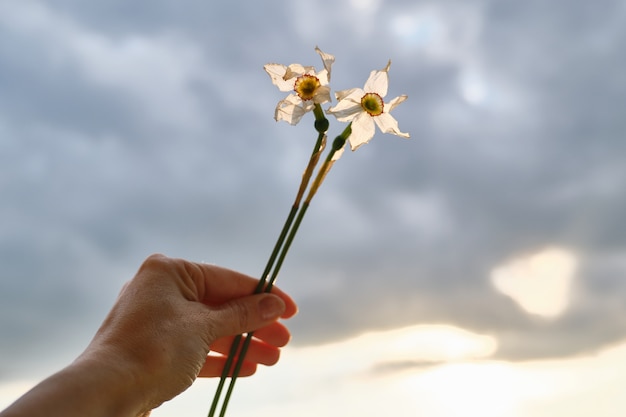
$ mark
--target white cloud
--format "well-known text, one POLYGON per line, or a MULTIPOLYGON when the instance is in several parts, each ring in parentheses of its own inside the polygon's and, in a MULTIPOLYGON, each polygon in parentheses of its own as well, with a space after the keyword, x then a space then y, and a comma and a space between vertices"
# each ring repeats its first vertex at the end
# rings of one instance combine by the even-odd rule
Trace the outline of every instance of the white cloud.
POLYGON ((575 256, 566 250, 558 248, 549 248, 527 256, 520 257, 495 268, 492 272, 491 277, 493 285, 501 292, 510 297, 529 313, 549 318, 558 316, 564 312, 568 306, 570 298, 570 288, 577 264, 577 260, 575 256))
POLYGON ((381 5, 381 0, 350 0, 349 3, 355 10, 369 14, 373 14, 377 12, 381 5))
POLYGON ((402 47, 408 52, 424 54, 429 60, 454 63, 470 61, 476 57, 479 44, 479 37, 483 24, 482 10, 474 4, 468 4, 456 2, 448 6, 436 4, 419 5, 409 9, 404 8, 392 15, 388 22, 389 29, 402 47))
POLYGON ((10 2, 0 5, 0 22, 22 38, 42 46, 46 53, 41 64, 62 70, 66 68, 77 69, 86 80, 101 88, 114 90, 116 94, 127 99, 137 111, 137 115, 157 123, 169 125, 185 130, 203 126, 206 115, 194 91, 194 85, 209 83, 210 66, 200 47, 192 40, 173 33, 162 33, 154 35, 126 35, 112 36, 82 25, 38 2, 10 2))

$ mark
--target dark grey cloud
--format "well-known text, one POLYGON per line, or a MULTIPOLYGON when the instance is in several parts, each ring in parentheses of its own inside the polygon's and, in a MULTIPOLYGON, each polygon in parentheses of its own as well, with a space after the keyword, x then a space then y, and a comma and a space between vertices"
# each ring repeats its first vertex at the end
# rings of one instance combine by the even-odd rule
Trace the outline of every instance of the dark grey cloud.
MULTIPOLYGON (((518 359, 571 355, 598 348, 623 338, 624 263, 619 261, 626 244, 621 220, 626 204, 622 107, 626 81, 622 73, 626 12, 621 2, 487 2, 279 2, 102 2, 90 5, 74 1, 45 3, 8 1, 0 10, 0 151, 0 259, 1 352, 0 374, 14 376, 32 357, 33 347, 45 343, 51 354, 35 361, 69 357, 86 343, 122 285, 150 252, 218 263, 258 276, 292 200, 314 136, 309 118, 295 128, 272 121, 273 107, 281 97, 261 68, 267 62, 319 64, 314 45, 337 56, 332 82, 337 90, 362 85, 371 70, 381 68, 392 58, 390 96, 406 93, 410 99, 394 111, 402 129, 411 133, 411 141, 380 134, 356 153, 348 152, 335 166, 308 213, 278 282, 299 300, 302 312, 292 322, 295 344, 318 343, 365 331, 419 323, 449 323, 498 337, 501 358, 518 359), (489 283, 490 270, 513 256, 557 244, 575 252, 581 263, 573 306, 561 317, 550 322, 529 316, 489 283)), ((332 121, 330 135, 344 128, 332 121)))

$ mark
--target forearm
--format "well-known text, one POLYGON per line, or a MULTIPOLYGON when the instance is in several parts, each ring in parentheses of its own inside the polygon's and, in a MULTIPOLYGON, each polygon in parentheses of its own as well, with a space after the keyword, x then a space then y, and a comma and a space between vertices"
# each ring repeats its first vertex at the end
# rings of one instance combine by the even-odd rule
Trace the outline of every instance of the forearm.
POLYGON ((44 380, 20 398, 8 408, 0 413, 0 417, 104 417, 137 417, 143 415, 143 400, 133 388, 133 382, 129 380, 128 374, 119 367, 101 366, 96 361, 80 360, 44 380))

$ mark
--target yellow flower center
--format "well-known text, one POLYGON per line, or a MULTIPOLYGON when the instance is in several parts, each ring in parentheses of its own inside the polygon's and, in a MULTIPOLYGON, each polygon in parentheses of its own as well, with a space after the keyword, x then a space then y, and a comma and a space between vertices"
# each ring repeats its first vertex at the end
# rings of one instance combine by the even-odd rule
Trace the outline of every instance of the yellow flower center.
POLYGON ((294 87, 294 90, 303 101, 309 100, 313 98, 316 91, 321 85, 321 84, 318 78, 312 75, 304 74, 296 79, 294 87))
POLYGON ((371 116, 377 116, 383 113, 384 102, 381 96, 376 93, 366 93, 361 100, 361 105, 364 110, 371 116))

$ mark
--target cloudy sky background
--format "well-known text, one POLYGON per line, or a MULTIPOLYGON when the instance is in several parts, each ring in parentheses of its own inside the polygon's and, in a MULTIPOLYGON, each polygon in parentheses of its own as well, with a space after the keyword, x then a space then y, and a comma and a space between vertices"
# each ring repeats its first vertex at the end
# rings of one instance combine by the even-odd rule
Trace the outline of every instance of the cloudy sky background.
MULTIPOLYGON (((311 114, 295 127, 273 121, 274 105, 283 97, 261 68, 268 62, 321 65, 315 46, 336 56, 331 85, 336 90, 362 86, 371 70, 380 69, 391 59, 389 98, 406 93, 410 98, 393 112, 402 130, 411 132, 411 141, 378 133, 371 143, 339 160, 311 207, 277 283, 295 297, 302 311, 289 323, 294 336, 281 364, 237 385, 235 415, 380 415, 389 401, 395 414, 449 417, 471 413, 486 416, 622 416, 626 403, 618 388, 626 379, 626 267, 626 183, 625 98, 626 5, 620 0, 441 1, 325 0, 313 2, 81 1, 0 0, 0 399, 4 406, 36 381, 64 365, 84 348, 122 287, 147 255, 155 252, 222 265, 258 276, 289 208, 315 138, 311 114)), ((215 381, 200 381, 191 390, 153 414, 164 416, 205 414, 215 381)), ((345 127, 331 119, 331 136, 345 127)))

